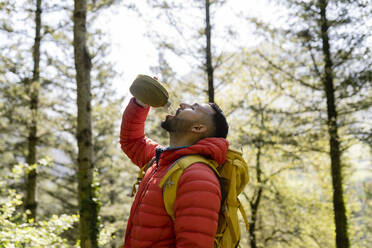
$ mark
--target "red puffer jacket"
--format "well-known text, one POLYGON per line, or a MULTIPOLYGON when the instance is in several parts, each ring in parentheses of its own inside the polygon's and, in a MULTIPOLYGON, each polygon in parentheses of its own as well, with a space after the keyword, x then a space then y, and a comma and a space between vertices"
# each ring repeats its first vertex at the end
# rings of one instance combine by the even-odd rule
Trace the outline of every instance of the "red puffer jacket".
MULTIPOLYGON (((206 138, 187 148, 166 151, 161 154, 158 164, 154 163, 147 171, 140 185, 132 206, 126 230, 124 248, 160 247, 164 248, 175 247, 181 248, 190 247, 204 247, 213 248, 214 238, 217 228, 221 197, 220 184, 214 173, 206 164, 196 163, 185 170, 180 179, 177 191, 177 198, 175 202, 175 222, 166 212, 162 196, 162 190, 158 185, 172 163, 182 156, 190 154, 200 154, 212 158, 220 164, 224 162, 229 143, 224 138, 206 138)), ((144 124, 149 110, 138 106, 132 98, 124 113, 121 126, 120 141, 122 149, 135 164, 141 167, 151 160, 155 154, 155 149, 161 147, 144 135, 144 124)))

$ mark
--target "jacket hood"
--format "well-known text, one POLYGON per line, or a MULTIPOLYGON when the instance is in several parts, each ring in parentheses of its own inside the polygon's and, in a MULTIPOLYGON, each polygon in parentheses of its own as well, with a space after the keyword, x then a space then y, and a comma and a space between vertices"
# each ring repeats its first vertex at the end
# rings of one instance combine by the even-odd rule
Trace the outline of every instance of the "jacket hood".
POLYGON ((164 165, 168 165, 172 163, 182 156, 194 154, 198 154, 214 160, 220 165, 225 162, 227 150, 229 145, 227 140, 223 138, 217 138, 213 137, 211 138, 205 138, 197 142, 196 144, 183 148, 171 150, 167 150, 162 153, 160 157, 159 164, 160 166, 164 165))

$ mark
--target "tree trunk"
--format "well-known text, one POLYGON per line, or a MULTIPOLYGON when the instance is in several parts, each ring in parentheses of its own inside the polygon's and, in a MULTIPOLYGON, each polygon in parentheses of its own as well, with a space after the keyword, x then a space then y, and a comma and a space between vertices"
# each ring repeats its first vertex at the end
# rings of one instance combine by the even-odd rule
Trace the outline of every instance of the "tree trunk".
POLYGON ((249 226, 250 242, 250 247, 253 248, 257 248, 256 226, 257 220, 257 215, 261 198, 263 189, 262 186, 262 181, 261 174, 262 174, 260 161, 261 155, 261 147, 260 140, 257 146, 256 163, 256 175, 258 188, 257 192, 253 197, 251 202, 250 203, 252 216, 251 217, 251 221, 249 226))
POLYGON ((324 75, 323 82, 327 100, 328 128, 330 143, 331 172, 332 176, 334 216, 336 229, 336 248, 348 248, 349 246, 348 229, 346 211, 343 194, 342 173, 340 143, 338 133, 337 112, 336 108, 334 87, 333 80, 333 65, 330 53, 329 35, 328 33, 329 25, 326 14, 328 0, 319 0, 321 23, 321 34, 323 46, 324 70, 324 75))
MULTIPOLYGON (((40 33, 41 29, 41 0, 36 0, 35 23, 35 34, 33 50, 33 61, 34 65, 33 70, 33 76, 30 85, 29 92, 30 96, 30 100, 31 122, 29 127, 28 142, 28 152, 27 156, 26 161, 29 165, 33 165, 36 163, 37 153, 37 143, 38 139, 37 134, 38 103, 39 99, 40 75, 40 70, 39 66, 40 62, 40 49, 41 37, 40 33)), ((27 175, 25 203, 25 209, 30 211, 30 213, 26 215, 28 219, 36 219, 37 205, 36 193, 37 189, 37 167, 28 172, 27 175)))
POLYGON ((206 26, 205 30, 206 40, 206 67, 208 82, 208 94, 209 102, 214 102, 214 76, 213 78, 214 69, 212 63, 211 39, 211 35, 210 14, 210 1, 206 0, 205 4, 206 18, 206 26))
POLYGON ((77 121, 78 162, 78 195, 80 219, 79 224, 80 246, 84 248, 98 247, 97 239, 98 235, 98 205, 95 199, 95 192, 93 184, 93 172, 94 168, 93 161, 92 133, 91 120, 91 84, 90 80, 91 62, 86 46, 86 38, 87 34, 86 25, 87 8, 85 0, 75 0, 73 19, 74 21, 74 49, 77 87, 77 108, 78 106, 77 121))

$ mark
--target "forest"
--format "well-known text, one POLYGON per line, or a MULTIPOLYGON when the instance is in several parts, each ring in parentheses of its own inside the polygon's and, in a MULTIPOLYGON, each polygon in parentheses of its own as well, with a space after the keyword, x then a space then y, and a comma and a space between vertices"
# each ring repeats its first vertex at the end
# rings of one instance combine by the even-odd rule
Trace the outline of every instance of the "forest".
MULTIPOLYGON (((0 164, 0 247, 122 247, 133 198, 129 195, 139 170, 122 151, 119 142, 120 125, 123 112, 132 95, 127 91, 134 79, 126 67, 119 71, 113 56, 113 45, 106 19, 116 14, 126 23, 126 13, 141 20, 142 37, 130 49, 137 51, 147 50, 139 44, 151 44, 155 56, 142 64, 139 73, 157 77, 169 91, 171 107, 152 108, 146 122, 146 135, 160 144, 168 145, 168 133, 159 127, 166 114, 174 112, 181 102, 215 102, 223 109, 230 126, 228 140, 231 147, 242 152, 249 167, 249 182, 239 197, 247 214, 250 228, 246 231, 242 219, 240 246, 250 248, 372 248, 372 2, 368 0, 264 0, 256 2, 243 0, 86 0, 47 1, 43 0, 1 0, 0 5, 0 164)), ((133 55, 125 54, 119 58, 127 64, 135 63, 133 55)), ((118 31, 124 39, 132 34, 122 28, 118 31)))

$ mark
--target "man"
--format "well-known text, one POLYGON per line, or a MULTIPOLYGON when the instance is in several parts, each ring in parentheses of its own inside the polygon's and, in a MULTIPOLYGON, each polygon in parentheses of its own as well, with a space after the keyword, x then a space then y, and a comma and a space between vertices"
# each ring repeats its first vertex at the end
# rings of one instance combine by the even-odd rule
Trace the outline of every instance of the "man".
POLYGON ((121 147, 133 163, 141 167, 145 165, 155 156, 156 160, 147 171, 139 186, 130 214, 125 235, 125 248, 160 247, 164 248, 173 247, 181 248, 190 247, 213 247, 214 239, 217 229, 221 198, 221 190, 219 180, 209 166, 202 163, 195 163, 184 171, 179 181, 177 189, 177 195, 174 206, 175 221, 168 215, 165 209, 162 194, 162 189, 158 185, 170 166, 178 159, 183 156, 193 154, 199 154, 212 159, 220 164, 224 163, 228 145, 226 138, 228 131, 228 125, 222 112, 216 104, 196 104, 190 105, 182 103, 174 115, 167 115, 161 126, 170 133, 170 146, 166 148, 162 147, 144 135, 144 129, 145 121, 150 107, 134 98, 132 98, 123 114, 120 137, 121 147))

